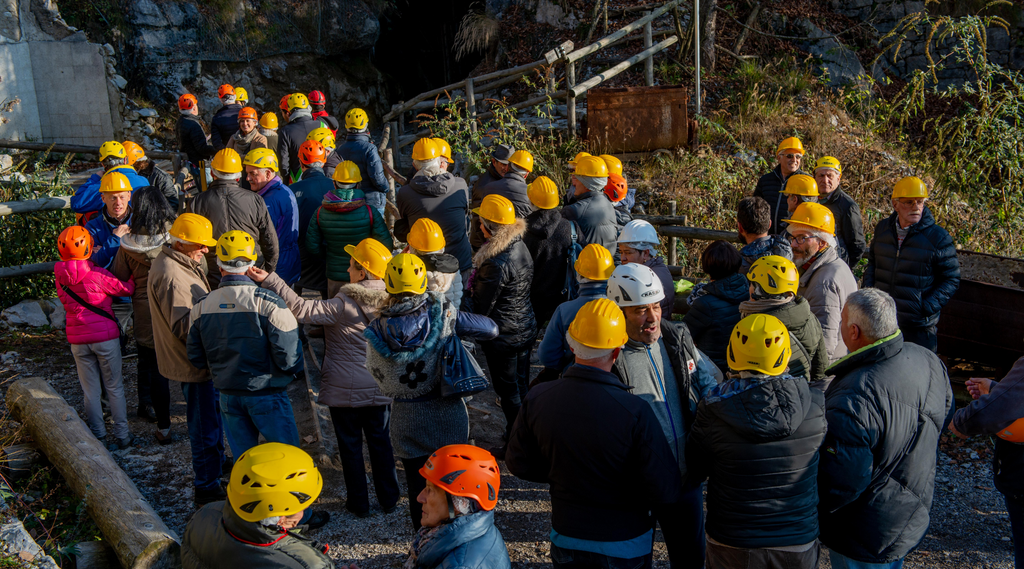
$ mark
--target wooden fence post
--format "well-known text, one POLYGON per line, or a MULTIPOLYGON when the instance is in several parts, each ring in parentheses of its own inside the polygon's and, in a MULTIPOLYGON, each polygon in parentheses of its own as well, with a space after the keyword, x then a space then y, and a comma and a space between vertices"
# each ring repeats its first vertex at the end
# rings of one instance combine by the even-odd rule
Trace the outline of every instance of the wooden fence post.
MULTIPOLYGON (((678 241, 676 237, 670 237, 669 242, 668 261, 670 266, 675 266, 678 264, 677 243, 678 241)), ((677 200, 669 200, 670 216, 676 216, 677 208, 677 200)))
MULTIPOLYGON (((654 85, 654 74, 653 55, 645 59, 645 75, 646 85, 649 87, 654 85)), ((643 36, 644 46, 645 49, 652 47, 653 43, 652 24, 649 20, 644 26, 643 36)), ((643 16, 648 16, 651 11, 645 11, 643 16)))
POLYGON ((468 117, 471 121, 470 126, 472 132, 477 133, 476 110, 474 86, 474 81, 472 77, 466 79, 465 84, 465 91, 467 99, 467 111, 468 117))
POLYGON ((400 161, 401 157, 399 144, 399 140, 401 133, 399 129, 399 123, 397 118, 391 122, 391 130, 390 147, 393 153, 395 171, 401 170, 401 165, 400 161))
POLYGON ((575 87, 575 62, 569 61, 566 68, 566 91, 568 130, 568 135, 572 138, 576 133, 576 119, 575 96, 573 88, 575 87))

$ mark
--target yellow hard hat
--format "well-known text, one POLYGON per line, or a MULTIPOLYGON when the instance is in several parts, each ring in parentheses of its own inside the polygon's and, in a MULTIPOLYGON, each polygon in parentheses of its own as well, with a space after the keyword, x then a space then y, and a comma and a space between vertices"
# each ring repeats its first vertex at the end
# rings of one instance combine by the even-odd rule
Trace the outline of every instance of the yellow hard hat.
POLYGON ((485 220, 504 225, 509 225, 515 222, 516 217, 513 203, 508 199, 503 196, 496 194, 490 194, 483 199, 480 207, 471 211, 485 220))
POLYGON ((731 333, 727 353, 727 360, 730 369, 736 371, 756 371, 772 376, 780 375, 787 368, 791 355, 791 346, 790 335, 784 324, 775 316, 764 314, 751 314, 736 324, 731 333))
POLYGON ((801 141, 795 137, 791 137, 783 140, 779 145, 777 150, 777 154, 781 153, 786 150, 790 150, 795 151, 802 155, 805 154, 804 148, 801 141))
POLYGON ((818 169, 825 168, 830 168, 836 170, 840 174, 842 174, 842 170, 840 161, 834 157, 830 156, 825 156, 816 160, 815 169, 815 173, 818 169))
POLYGON ((316 141, 324 146, 332 149, 336 148, 336 139, 334 134, 328 129, 323 127, 319 127, 309 132, 305 140, 308 141, 316 141))
POLYGON ((355 184, 362 181, 361 174, 358 166, 353 162, 349 160, 346 160, 338 164, 332 176, 333 181, 344 184, 355 184))
POLYGON ((576 166, 582 158, 593 156, 590 153, 581 151, 576 154, 574 158, 568 161, 569 166, 576 166))
POLYGON ((531 153, 525 150, 518 150, 509 157, 509 162, 518 166, 528 172, 532 172, 534 167, 534 159, 531 153))
POLYGON ((444 157, 448 162, 453 162, 452 154, 450 146, 445 139, 435 137, 433 140, 438 146, 440 152, 440 156, 444 157))
POLYGON ((587 347, 598 349, 613 349, 623 346, 628 339, 626 329, 625 317, 621 309, 612 301, 606 298, 600 298, 586 303, 578 312, 568 329, 568 333, 574 340, 587 347))
POLYGON ((790 260, 778 255, 769 255, 757 259, 750 267, 746 276, 748 281, 756 283, 766 292, 774 295, 789 292, 797 293, 799 281, 799 275, 794 263, 790 260))
POLYGON ((296 109, 306 109, 310 108, 309 102, 307 96, 301 93, 294 93, 289 95, 287 101, 288 111, 290 112, 296 109))
POLYGON ((814 178, 808 175, 800 174, 789 177, 782 192, 783 194, 810 197, 816 197, 820 195, 818 189, 817 184, 814 178))
POLYGON ((137 161, 145 158, 145 150, 139 145, 131 141, 124 141, 123 146, 126 152, 126 165, 133 166, 137 161))
POLYGON ((257 148, 249 151, 246 155, 243 162, 244 166, 251 166, 259 168, 269 168, 276 172, 278 171, 279 167, 278 159, 275 152, 267 148, 257 148))
POLYGON ((609 176, 609 170, 605 161, 598 157, 591 156, 587 156, 582 158, 577 162, 574 174, 579 176, 603 178, 609 176))
POLYGON ((834 215, 828 207, 817 203, 805 202, 798 205, 790 219, 782 220, 792 225, 805 226, 825 232, 835 236, 835 222, 834 215))
POLYGON ((126 175, 116 171, 110 171, 102 176, 98 192, 102 193, 131 192, 133 189, 129 180, 126 175))
POLYGON ((439 225, 430 219, 425 217, 417 220, 410 229, 407 239, 409 245, 418 251, 425 253, 429 253, 439 251, 447 245, 442 231, 439 225))
POLYGON ((231 230, 221 235, 217 242, 216 252, 219 260, 224 262, 233 261, 237 259, 242 258, 252 261, 257 260, 256 247, 256 242, 250 234, 241 230, 231 230))
POLYGON ((277 129, 279 123, 275 113, 271 112, 266 112, 262 117, 259 122, 260 126, 266 129, 277 129))
POLYGON ((926 185, 920 178, 911 176, 912 177, 904 177, 895 184, 892 195, 892 199, 907 198, 928 198, 928 190, 926 185))
POLYGON ((421 138, 415 142, 412 153, 412 160, 423 161, 430 160, 441 156, 440 147, 435 143, 434 139, 428 138, 421 138))
POLYGON ((363 109, 357 108, 353 108, 346 113, 345 120, 346 129, 364 130, 368 124, 368 115, 363 109))
POLYGON ((349 244, 344 247, 344 251, 348 254, 368 272, 378 278, 384 278, 387 265, 392 259, 391 251, 384 245, 378 241, 372 238, 366 238, 356 245, 349 244))
POLYGON ((291 516, 308 508, 322 492, 323 480, 311 457, 301 449, 287 444, 271 442, 256 446, 242 454, 232 468, 227 491, 228 502, 239 517, 248 522, 256 522, 273 516, 291 516))
POLYGON ((610 173, 622 175, 623 167, 622 161, 614 156, 605 154, 598 156, 605 162, 610 173))
POLYGON ((212 161, 212 168, 224 173, 239 173, 243 171, 242 161, 236 150, 229 148, 225 148, 216 153, 212 161))
POLYGON ((236 102, 240 103, 247 102, 249 98, 247 91, 241 87, 236 87, 234 90, 236 98, 236 102))
POLYGON ((126 158, 127 154, 125 148, 120 142, 114 141, 107 141, 100 146, 99 151, 99 159, 102 161, 109 157, 122 158, 126 158))
POLYGON ((384 280, 387 292, 391 294, 409 293, 422 294, 426 291, 427 283, 427 273, 425 265, 421 259, 415 255, 403 253, 393 257, 387 264, 384 280))
POLYGON ((206 218, 200 215, 192 213, 183 213, 176 218, 169 232, 170 235, 177 238, 188 242, 200 244, 210 247, 216 246, 217 242, 213 237, 213 230, 212 223, 206 218))
POLYGON ((583 277, 593 280, 600 281, 607 281, 616 267, 612 254, 603 246, 599 244, 593 243, 587 245, 580 253, 574 265, 576 272, 583 277))
POLYGON ((540 209, 552 209, 558 206, 559 202, 559 195, 556 183, 546 176, 540 176, 529 184, 527 194, 530 201, 534 206, 540 209))

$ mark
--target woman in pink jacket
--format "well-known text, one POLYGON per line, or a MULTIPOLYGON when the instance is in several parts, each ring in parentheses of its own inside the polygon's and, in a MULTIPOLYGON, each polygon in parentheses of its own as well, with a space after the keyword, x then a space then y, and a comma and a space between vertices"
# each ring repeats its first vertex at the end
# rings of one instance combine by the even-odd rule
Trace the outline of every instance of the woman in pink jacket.
POLYGON ((103 440, 107 435, 100 402, 102 388, 107 391, 113 422, 113 436, 107 443, 107 449, 116 450, 130 446, 133 440, 128 427, 121 364, 120 330, 111 308, 112 296, 130 296, 134 291, 134 281, 123 282, 88 260, 92 253, 93 243, 89 232, 81 226, 72 226, 65 229, 58 238, 58 247, 62 261, 55 264, 56 290, 66 312, 66 332, 76 364, 84 395, 86 422, 97 439, 103 440))

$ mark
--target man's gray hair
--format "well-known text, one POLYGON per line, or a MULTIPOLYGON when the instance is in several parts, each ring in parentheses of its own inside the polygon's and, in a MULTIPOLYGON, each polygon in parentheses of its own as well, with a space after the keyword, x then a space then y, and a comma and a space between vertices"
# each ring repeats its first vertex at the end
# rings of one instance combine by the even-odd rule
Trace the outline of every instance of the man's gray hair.
POLYGON ((233 94, 229 94, 220 99, 225 106, 228 105, 234 104, 238 101, 236 95, 233 94))
POLYGON ((573 338, 567 330, 565 337, 568 344, 574 355, 578 358, 584 360, 598 360, 610 357, 615 348, 608 349, 592 348, 584 345, 573 338))
POLYGON ((518 166, 510 163, 510 167, 512 171, 524 177, 525 178, 531 173, 525 169, 518 166))
POLYGON ((218 258, 216 262, 219 268, 231 274, 243 274, 251 267, 255 265, 255 262, 247 259, 237 259, 230 261, 223 261, 218 258))
POLYGON ((791 225, 786 228, 786 232, 794 236, 793 229, 801 229, 807 231, 809 234, 814 236, 824 243, 825 243, 832 247, 837 247, 837 241, 835 236, 824 231, 800 224, 795 225, 791 225))
POLYGON ((433 158, 428 160, 413 160, 414 169, 415 169, 417 173, 427 169, 429 171, 424 175, 433 176, 440 172, 440 158, 433 158))
POLYGON ((235 173, 229 173, 223 172, 213 168, 211 168, 211 174, 214 178, 228 180, 239 180, 243 174, 241 172, 235 173))
POLYGON ((627 243, 621 243, 632 249, 639 251, 646 251, 653 257, 657 255, 657 252, 654 245, 650 243, 646 242, 631 242, 627 243))
POLYGON ((583 175, 574 175, 586 189, 590 191, 602 191, 608 182, 608 177, 599 177, 581 176, 583 175))
POLYGON ((105 170, 108 170, 112 168, 117 166, 121 166, 126 164, 126 159, 124 158, 110 156, 102 160, 102 164, 105 170))
POLYGON ((895 302, 891 296, 877 288, 865 288, 857 291, 848 296, 845 304, 849 321, 858 325, 865 336, 873 342, 895 334, 898 330, 897 311, 895 302))

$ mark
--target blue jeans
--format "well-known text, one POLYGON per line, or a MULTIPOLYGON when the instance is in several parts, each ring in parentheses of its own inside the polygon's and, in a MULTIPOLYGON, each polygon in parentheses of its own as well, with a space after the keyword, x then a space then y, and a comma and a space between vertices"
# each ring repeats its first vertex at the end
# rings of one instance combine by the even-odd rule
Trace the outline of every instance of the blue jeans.
POLYGON ((1011 526, 1011 532, 1013 543, 1015 567, 1024 569, 1024 502, 1015 500, 1008 496, 1004 496, 1011 526))
POLYGON ((551 543, 550 556, 555 569, 650 569, 652 565, 652 552, 640 557, 628 559, 613 557, 604 554, 571 549, 563 549, 551 543))
POLYGON ((201 490, 210 490, 218 486, 222 471, 222 465, 225 459, 223 440, 223 426, 220 413, 218 412, 219 395, 211 380, 199 383, 182 383, 182 390, 185 398, 187 424, 192 454, 192 462, 195 475, 194 486, 201 490))
POLYGON ((829 550, 832 569, 900 569, 903 564, 903 558, 891 563, 871 563, 858 561, 840 554, 831 549, 829 550))
POLYGON ((258 439, 261 434, 269 442, 282 443, 298 447, 300 443, 293 412, 287 392, 283 391, 264 395, 238 395, 220 394, 220 408, 229 445, 236 459, 249 449, 259 444, 258 439))

